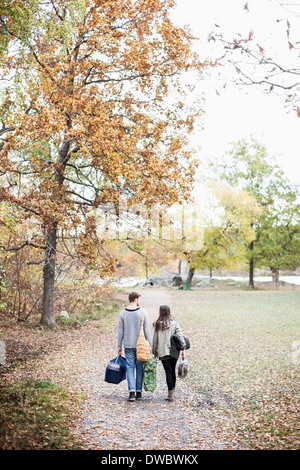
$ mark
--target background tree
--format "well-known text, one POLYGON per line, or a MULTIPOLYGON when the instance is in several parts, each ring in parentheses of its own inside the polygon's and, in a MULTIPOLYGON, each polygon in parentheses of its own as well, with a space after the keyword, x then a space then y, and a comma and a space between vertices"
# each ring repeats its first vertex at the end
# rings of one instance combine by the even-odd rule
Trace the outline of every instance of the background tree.
POLYGON ((274 268, 280 266, 273 256, 275 255, 274 244, 276 244, 277 254, 281 253, 282 267, 284 266, 284 256, 288 257, 290 266, 295 265, 296 257, 295 247, 297 232, 297 214, 299 213, 298 188, 290 183, 276 163, 274 158, 270 157, 265 146, 252 139, 248 141, 240 141, 236 143, 223 164, 221 177, 232 186, 243 189, 255 198, 262 211, 251 223, 255 233, 254 239, 250 242, 248 251, 249 265, 249 285, 254 288, 254 266, 257 265, 274 268), (291 264, 291 256, 295 262, 291 264), (232 161, 227 161, 230 156, 232 161))
POLYGON ((10 44, 14 39, 16 37, 21 38, 24 42, 27 41, 31 34, 38 16, 39 5, 41 2, 37 0, 0 0, 0 56, 6 52, 10 44))
POLYGON ((223 267, 229 269, 235 269, 239 266, 243 266, 245 262, 247 254, 247 246, 255 236, 252 221, 258 216, 260 209, 255 198, 243 189, 236 189, 231 187, 226 184, 220 184, 215 181, 210 183, 209 187, 214 197, 213 203, 210 208, 209 213, 204 223, 204 241, 203 245, 199 250, 195 250, 190 253, 189 261, 190 265, 188 274, 187 281, 191 282, 196 269, 207 268, 211 269, 223 267))
MULTIPOLYGON (((188 31, 174 26, 170 20, 169 13, 174 1, 158 1, 146 0, 142 2, 93 0, 60 1, 36 2, 37 8, 32 10, 31 34, 19 36, 19 31, 1 10, 1 27, 12 42, 5 55, 2 66, 2 78, 15 78, 4 91, 0 115, 2 120, 0 164, 1 173, 7 175, 6 184, 1 187, 0 199, 17 205, 40 223, 41 231, 35 234, 35 244, 44 251, 43 266, 43 305, 42 324, 54 327, 54 287, 58 243, 75 235, 78 241, 77 252, 85 258, 88 266, 94 267, 96 250, 99 256, 109 256, 96 236, 97 228, 93 211, 104 204, 118 204, 120 194, 127 196, 128 204, 163 201, 165 205, 172 204, 175 200, 188 197, 193 182, 194 166, 192 156, 186 149, 187 135, 192 129, 197 111, 188 109, 182 104, 179 108, 173 94, 180 92, 180 74, 190 69, 201 70, 203 66, 191 51, 191 36, 188 31)), ((116 259, 106 260, 106 273, 113 269, 116 259)))
POLYGON ((263 219, 258 241, 256 246, 257 260, 257 266, 269 267, 271 271, 273 280, 277 286, 279 279, 279 270, 295 270, 300 264, 300 227, 299 223, 300 217, 300 208, 299 199, 297 202, 297 193, 293 191, 286 191, 283 198, 280 198, 280 205, 274 210, 271 206, 263 219))
POLYGON ((156 274, 161 268, 165 268, 174 259, 174 255, 167 250, 167 247, 149 237, 147 240, 140 240, 126 241, 126 246, 127 248, 125 253, 120 260, 130 274, 130 275, 137 274, 143 277, 148 278, 150 274, 156 274))

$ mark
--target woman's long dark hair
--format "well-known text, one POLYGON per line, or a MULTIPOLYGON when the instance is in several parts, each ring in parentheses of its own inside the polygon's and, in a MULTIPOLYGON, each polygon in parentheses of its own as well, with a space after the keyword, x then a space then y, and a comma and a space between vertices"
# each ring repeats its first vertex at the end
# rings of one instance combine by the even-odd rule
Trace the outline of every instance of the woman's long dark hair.
POLYGON ((159 316, 156 322, 155 323, 155 329, 156 331, 161 330, 168 325, 169 321, 173 319, 172 314, 171 316, 170 308, 166 305, 161 305, 159 309, 159 316))

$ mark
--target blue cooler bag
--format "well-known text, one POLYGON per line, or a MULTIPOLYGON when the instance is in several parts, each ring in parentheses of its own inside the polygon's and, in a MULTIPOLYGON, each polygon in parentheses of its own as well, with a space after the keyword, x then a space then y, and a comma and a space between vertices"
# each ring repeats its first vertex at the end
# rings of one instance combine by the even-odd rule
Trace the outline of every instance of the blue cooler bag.
POLYGON ((118 384, 122 381, 126 379, 126 360, 123 356, 119 356, 115 358, 111 360, 110 360, 106 368, 105 377, 105 381, 109 383, 118 384))

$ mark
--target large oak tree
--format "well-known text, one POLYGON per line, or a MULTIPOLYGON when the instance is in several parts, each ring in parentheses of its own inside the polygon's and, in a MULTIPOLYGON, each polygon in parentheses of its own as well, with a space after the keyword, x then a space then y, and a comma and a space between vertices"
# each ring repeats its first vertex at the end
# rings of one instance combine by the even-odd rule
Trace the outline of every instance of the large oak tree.
MULTIPOLYGON (((133 204, 143 204, 148 207, 158 201, 166 205, 188 197, 193 180, 194 168, 193 158, 186 148, 187 135, 192 129, 197 110, 189 110, 181 97, 180 75, 189 70, 201 70, 204 66, 191 50, 192 38, 188 30, 177 27, 170 20, 170 11, 173 6, 173 0, 78 0, 20 1, 14 0, 8 8, 0 9, 2 44, 4 50, 1 71, 2 82, 5 86, 1 105, 0 158, 1 175, 5 175, 0 188, 0 200, 14 204, 40 224, 41 232, 24 241, 25 246, 33 245, 44 250, 43 275, 44 283, 42 325, 54 327, 54 293, 57 246, 63 237, 79 234, 76 247, 79 254, 92 262, 96 252, 101 255, 102 241, 97 238, 96 209, 111 204, 117 211, 120 197, 126 197, 128 207, 133 204), (25 34, 22 27, 27 17, 31 19, 25 34)), ((112 260, 106 264, 107 273, 114 265, 112 260)))

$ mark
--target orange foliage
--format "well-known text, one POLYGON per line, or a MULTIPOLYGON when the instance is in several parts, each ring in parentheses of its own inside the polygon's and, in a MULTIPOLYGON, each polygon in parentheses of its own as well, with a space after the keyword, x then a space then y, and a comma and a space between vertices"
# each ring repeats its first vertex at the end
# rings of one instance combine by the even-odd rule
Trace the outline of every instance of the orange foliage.
MULTIPOLYGON (((17 85, 7 90, 1 111, 3 127, 0 131, 0 171, 10 175, 9 184, 0 187, 0 199, 17 204, 37 219, 44 228, 46 244, 60 237, 60 230, 82 234, 79 252, 94 262, 93 249, 97 244, 88 214, 101 204, 118 201, 120 194, 126 195, 129 205, 136 203, 149 205, 159 202, 167 205, 188 197, 191 189, 196 165, 191 154, 185 149, 187 133, 191 131, 199 110, 190 110, 174 97, 180 90, 180 74, 190 70, 202 70, 203 66, 191 49, 191 37, 188 31, 172 24, 169 14, 174 2, 170 0, 145 0, 141 2, 125 0, 104 1, 100 0, 53 1, 47 6, 41 4, 35 27, 27 39, 23 39, 20 55, 6 53, 2 66, 3 75, 18 75, 17 85)), ((56 246, 52 246, 46 253, 54 264, 56 246)))

